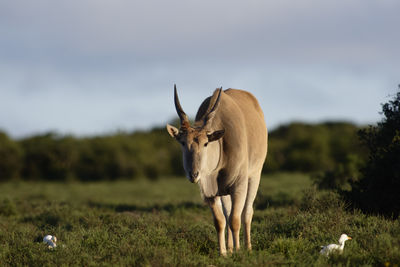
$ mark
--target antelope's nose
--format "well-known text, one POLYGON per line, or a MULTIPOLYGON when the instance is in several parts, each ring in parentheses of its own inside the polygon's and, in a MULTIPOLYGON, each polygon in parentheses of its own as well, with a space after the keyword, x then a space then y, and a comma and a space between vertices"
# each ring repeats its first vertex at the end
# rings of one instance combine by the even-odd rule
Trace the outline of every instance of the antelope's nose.
POLYGON ((200 172, 191 172, 189 173, 191 180, 192 178, 192 182, 193 181, 198 177, 199 173, 200 172))

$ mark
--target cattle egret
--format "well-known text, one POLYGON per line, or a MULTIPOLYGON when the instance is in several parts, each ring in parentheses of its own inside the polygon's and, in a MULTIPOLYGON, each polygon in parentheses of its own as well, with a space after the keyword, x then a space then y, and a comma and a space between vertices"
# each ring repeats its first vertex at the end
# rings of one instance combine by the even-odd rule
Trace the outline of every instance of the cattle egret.
POLYGON ((334 253, 336 252, 340 254, 343 252, 345 241, 353 239, 345 234, 342 234, 340 237, 339 241, 339 245, 337 244, 330 244, 325 246, 321 246, 322 248, 320 252, 322 254, 326 256, 329 256, 329 254, 334 253))
POLYGON ((54 248, 58 245, 56 245, 57 239, 55 236, 50 235, 46 235, 43 239, 43 243, 44 243, 48 244, 48 248, 54 248))

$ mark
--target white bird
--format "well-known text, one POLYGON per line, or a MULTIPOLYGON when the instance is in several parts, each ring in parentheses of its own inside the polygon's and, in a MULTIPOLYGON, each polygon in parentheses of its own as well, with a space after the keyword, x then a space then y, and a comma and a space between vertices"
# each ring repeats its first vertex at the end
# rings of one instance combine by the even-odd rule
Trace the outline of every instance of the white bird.
POLYGON ((48 244, 48 248, 54 248, 58 245, 56 245, 57 239, 55 236, 50 235, 46 235, 43 239, 43 243, 44 243, 48 244))
POLYGON ((339 245, 335 244, 330 244, 325 246, 321 246, 322 249, 321 249, 320 253, 326 256, 329 256, 330 253, 336 252, 340 254, 343 252, 345 241, 353 239, 345 234, 342 234, 340 237, 339 241, 339 245))

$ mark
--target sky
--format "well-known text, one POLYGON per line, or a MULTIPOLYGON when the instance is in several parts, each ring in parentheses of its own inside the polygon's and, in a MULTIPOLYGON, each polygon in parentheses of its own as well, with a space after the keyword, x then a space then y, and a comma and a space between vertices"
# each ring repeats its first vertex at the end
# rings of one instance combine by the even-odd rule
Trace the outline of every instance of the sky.
POLYGON ((268 128, 272 129, 291 121, 320 122, 328 120, 344 120, 360 124, 373 124, 381 119, 381 104, 393 98, 400 82, 400 33, 400 0, 356 0, 336 1, 298 0, 251 0, 241 1, 227 0, 145 1, 117 0, 73 0, 63 1, 42 0, 30 1, 0 1, 0 129, 16 139, 49 131, 80 136, 108 134, 118 131, 146 130, 156 126, 163 126, 177 117, 173 102, 173 87, 176 82, 183 110, 193 118, 201 102, 218 87, 246 89, 257 97, 264 112, 268 128))

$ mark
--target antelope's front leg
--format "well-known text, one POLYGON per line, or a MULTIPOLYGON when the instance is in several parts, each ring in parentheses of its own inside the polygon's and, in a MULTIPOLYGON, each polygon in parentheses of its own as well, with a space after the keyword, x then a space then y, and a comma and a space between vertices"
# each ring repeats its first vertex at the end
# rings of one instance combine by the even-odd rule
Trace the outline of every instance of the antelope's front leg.
MULTIPOLYGON (((221 199, 223 205, 223 209, 226 220, 227 226, 228 224, 229 226, 229 219, 231 212, 232 205, 231 196, 229 195, 224 195, 226 196, 222 196, 221 199)), ((227 247, 229 252, 232 253, 233 251, 233 238, 231 228, 228 226, 227 229, 227 247)))
POLYGON ((225 235, 226 220, 225 218, 222 207, 222 203, 220 197, 215 197, 215 198, 208 200, 208 205, 210 206, 213 216, 215 228, 217 232, 219 246, 219 250, 221 255, 226 256, 227 250, 226 252, 225 235))

